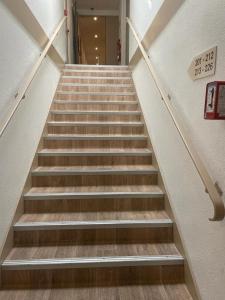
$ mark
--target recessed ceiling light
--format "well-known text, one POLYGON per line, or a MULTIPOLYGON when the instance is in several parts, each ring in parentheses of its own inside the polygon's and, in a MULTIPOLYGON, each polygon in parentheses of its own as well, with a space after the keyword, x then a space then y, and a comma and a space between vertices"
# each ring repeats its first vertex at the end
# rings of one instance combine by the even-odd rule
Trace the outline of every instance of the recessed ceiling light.
POLYGON ((96 60, 100 59, 99 58, 99 56, 96 56, 96 60))
POLYGON ((93 20, 96 21, 98 20, 98 17, 94 17, 93 20))
POLYGON ((95 50, 98 51, 98 47, 95 47, 95 50))
POLYGON ((95 38, 97 39, 98 38, 98 34, 95 34, 94 37, 95 38))

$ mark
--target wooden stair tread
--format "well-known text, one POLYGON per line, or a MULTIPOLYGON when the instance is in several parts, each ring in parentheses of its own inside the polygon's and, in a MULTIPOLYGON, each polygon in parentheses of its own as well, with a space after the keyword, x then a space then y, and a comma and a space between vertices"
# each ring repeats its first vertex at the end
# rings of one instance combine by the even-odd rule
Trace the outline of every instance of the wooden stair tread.
POLYGON ((131 76, 123 77, 112 77, 104 76, 106 77, 90 76, 66 76, 64 75, 60 78, 63 79, 74 79, 72 78, 77 79, 92 80, 93 78, 93 80, 97 79, 108 80, 117 80, 121 79, 126 80, 130 80, 132 79, 131 76))
POLYGON ((63 100, 57 99, 56 101, 55 99, 53 103, 62 104, 96 104, 101 104, 106 105, 104 104, 111 105, 122 105, 126 104, 137 105, 137 101, 135 100, 126 100, 120 101, 114 100, 63 100))
POLYGON ((119 83, 121 84, 113 83, 87 83, 65 82, 61 82, 60 80, 58 87, 61 86, 68 86, 83 87, 87 86, 88 87, 119 87, 125 87, 123 88, 129 87, 133 87, 133 84, 131 83, 119 83))
POLYGON ((91 149, 87 148, 77 149, 79 148, 74 149, 68 148, 69 149, 64 148, 60 149, 50 149, 46 148, 37 153, 39 154, 37 155, 44 156, 53 156, 62 155, 60 156, 67 155, 72 155, 85 156, 100 155, 104 156, 123 155, 130 156, 141 155, 145 156, 148 155, 148 156, 152 154, 152 150, 145 148, 141 149, 141 148, 137 149, 133 149, 125 148, 126 149, 121 148, 115 149, 117 148, 111 149, 97 148, 91 149))
POLYGON ((95 95, 112 96, 134 96, 136 95, 135 92, 124 92, 116 91, 112 92, 102 91, 80 91, 82 92, 74 91, 66 91, 58 90, 57 89, 56 94, 79 95, 95 95))
POLYGON ((110 139, 114 140, 119 139, 138 139, 142 140, 143 139, 147 139, 147 137, 146 135, 136 134, 62 134, 56 133, 58 134, 48 134, 44 136, 44 138, 49 139, 58 138, 73 139, 80 139, 78 138, 85 139, 97 139, 95 140, 102 139, 110 139))
POLYGON ((33 222, 55 222, 90 221, 107 221, 111 220, 111 221, 134 220, 132 221, 139 220, 144 220, 153 222, 158 220, 163 221, 170 223, 172 222, 165 211, 137 211, 117 212, 111 211, 109 212, 87 212, 69 213, 37 214, 23 214, 22 216, 15 225, 28 222, 28 223, 33 222))
POLYGON ((99 122, 97 121, 93 122, 89 122, 85 121, 81 122, 65 121, 50 121, 46 124, 53 126, 141 126, 145 125, 141 122, 103 122, 105 121, 99 122))
POLYGON ((84 186, 74 187, 76 186, 70 187, 35 187, 31 188, 27 194, 24 195, 34 194, 33 193, 39 194, 39 193, 43 194, 48 193, 57 193, 61 194, 66 193, 97 193, 101 194, 106 193, 135 193, 156 193, 160 195, 163 195, 163 193, 159 186, 155 185, 148 185, 146 186, 142 185, 134 186, 136 185, 128 186, 102 186, 98 185, 100 186, 84 186))
POLYGON ((142 284, 137 285, 133 285, 106 287, 93 287, 77 288, 51 289, 49 292, 49 289, 18 290, 10 291, 8 290, 0 291, 0 296, 3 299, 23 299, 23 298, 36 300, 40 299, 40 294, 43 299, 47 300, 64 299, 72 299, 81 300, 85 299, 100 300, 106 299, 115 300, 121 299, 132 300, 136 299, 151 300, 193 300, 185 284, 160 284, 156 285, 142 284))
POLYGON ((95 110, 89 111, 85 110, 87 111, 81 110, 83 111, 73 110, 51 110, 51 114, 72 114, 77 115, 75 114, 88 115, 97 114, 102 115, 100 114, 106 115, 110 114, 114 115, 139 115, 142 113, 139 111, 115 111, 117 110, 111 111, 93 111, 95 110))
POLYGON ((44 148, 46 149, 42 149, 39 153, 56 153, 65 152, 78 153, 83 152, 87 153, 91 152, 96 153, 102 152, 103 153, 111 153, 109 154, 119 153, 123 154, 124 153, 135 153, 133 154, 140 153, 152 153, 152 151, 150 149, 146 148, 140 148, 136 149, 130 148, 125 148, 127 149, 121 148, 106 149, 98 148, 93 149, 85 148, 80 148, 82 149, 76 148, 73 149, 69 148, 64 148, 52 149, 44 148))
POLYGON ((181 257, 179 252, 173 243, 166 243, 148 244, 114 244, 86 245, 71 245, 61 246, 33 247, 17 247, 13 248, 6 259, 6 261, 19 260, 27 260, 50 259, 82 258, 88 257, 92 258, 105 257, 132 257, 155 256, 177 256, 181 257))
POLYGON ((117 165, 116 166, 112 165, 104 165, 100 166, 96 165, 97 166, 56 166, 38 167, 32 171, 32 174, 37 176, 40 174, 47 175, 52 173, 53 174, 73 174, 86 174, 84 173, 90 174, 97 174, 104 173, 102 174, 113 173, 124 173, 155 174, 158 172, 156 168, 150 165, 117 165))

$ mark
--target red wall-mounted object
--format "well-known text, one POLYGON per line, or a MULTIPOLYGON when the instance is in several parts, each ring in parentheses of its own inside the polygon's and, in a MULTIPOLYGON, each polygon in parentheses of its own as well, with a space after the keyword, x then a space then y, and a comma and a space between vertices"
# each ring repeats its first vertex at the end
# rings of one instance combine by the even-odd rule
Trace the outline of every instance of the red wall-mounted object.
POLYGON ((68 12, 67 9, 64 9, 64 16, 68 16, 68 12))
POLYGON ((225 81, 214 81, 216 82, 211 82, 207 84, 206 91, 205 102, 204 117, 205 119, 214 120, 225 120, 225 81))

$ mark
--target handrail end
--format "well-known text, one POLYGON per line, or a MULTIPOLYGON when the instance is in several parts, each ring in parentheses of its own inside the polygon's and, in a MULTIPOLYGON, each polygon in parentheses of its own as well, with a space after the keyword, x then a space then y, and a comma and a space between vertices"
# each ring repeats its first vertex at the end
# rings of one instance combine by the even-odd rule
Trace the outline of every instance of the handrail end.
POLYGON ((214 208, 214 216, 211 218, 209 218, 209 221, 220 221, 224 220, 225 216, 225 207, 223 202, 220 202, 222 203, 216 205, 215 203, 214 208))

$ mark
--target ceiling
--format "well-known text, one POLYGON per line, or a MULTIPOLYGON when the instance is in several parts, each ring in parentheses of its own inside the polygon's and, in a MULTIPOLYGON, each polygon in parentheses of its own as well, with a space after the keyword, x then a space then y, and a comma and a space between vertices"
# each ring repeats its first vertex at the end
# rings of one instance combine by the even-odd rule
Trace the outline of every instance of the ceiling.
POLYGON ((80 9, 89 9, 93 8, 96 10, 118 10, 119 8, 119 6, 120 0, 78 0, 76 1, 77 5, 77 8, 80 9))

